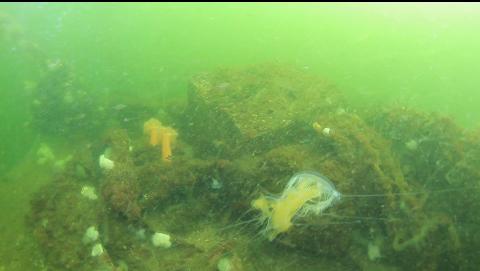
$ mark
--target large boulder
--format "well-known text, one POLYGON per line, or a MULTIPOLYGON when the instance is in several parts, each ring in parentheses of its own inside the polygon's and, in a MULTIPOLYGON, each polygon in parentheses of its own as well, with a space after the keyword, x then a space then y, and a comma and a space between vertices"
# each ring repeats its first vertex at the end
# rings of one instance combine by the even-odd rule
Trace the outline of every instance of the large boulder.
POLYGON ((339 110, 343 101, 337 90, 331 85, 322 79, 310 75, 304 71, 278 65, 265 65, 263 66, 254 66, 243 69, 227 69, 209 73, 203 73, 193 78, 191 82, 185 123, 183 128, 189 131, 185 134, 199 153, 204 154, 222 154, 229 155, 243 153, 252 153, 263 152, 274 147, 299 138, 304 130, 310 128, 314 117, 322 113, 339 110))

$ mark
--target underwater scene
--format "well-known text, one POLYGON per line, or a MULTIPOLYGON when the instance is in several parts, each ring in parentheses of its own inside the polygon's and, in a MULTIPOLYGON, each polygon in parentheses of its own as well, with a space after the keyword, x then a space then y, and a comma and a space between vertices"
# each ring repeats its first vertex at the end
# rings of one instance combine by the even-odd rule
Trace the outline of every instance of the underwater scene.
POLYGON ((190 271, 241 271, 336 270, 341 271, 460 270, 480 270, 480 40, 480 4, 269 3, 1 3, 0 12, 0 271, 190 271))

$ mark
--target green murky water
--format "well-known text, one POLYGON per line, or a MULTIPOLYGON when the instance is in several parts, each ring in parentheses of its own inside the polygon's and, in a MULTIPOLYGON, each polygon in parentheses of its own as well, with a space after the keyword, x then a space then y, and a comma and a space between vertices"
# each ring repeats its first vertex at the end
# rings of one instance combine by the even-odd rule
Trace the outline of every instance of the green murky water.
POLYGON ((480 6, 473 4, 190 4, 85 4, 0 4, 0 270, 411 270, 475 270, 479 263, 480 150, 478 72, 480 68, 480 6), (312 198, 312 190, 287 194, 289 177, 306 170, 324 175, 345 197, 318 213, 305 208, 323 197, 312 198), (145 124, 151 117, 162 123, 162 128, 148 128, 145 124), (158 245, 160 233, 169 235, 171 246, 158 245), (86 236, 89 228, 98 236, 89 241, 86 236), (92 199, 82 193, 94 188, 92 199))

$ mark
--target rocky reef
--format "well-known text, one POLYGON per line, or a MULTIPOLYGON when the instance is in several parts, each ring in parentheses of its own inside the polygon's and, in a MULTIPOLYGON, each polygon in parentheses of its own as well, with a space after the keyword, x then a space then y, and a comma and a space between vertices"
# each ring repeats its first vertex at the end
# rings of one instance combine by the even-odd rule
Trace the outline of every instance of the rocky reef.
POLYGON ((34 99, 31 104, 32 118, 32 127, 44 135, 74 138, 90 136, 93 131, 98 131, 105 123, 104 113, 96 102, 96 98, 92 92, 81 80, 73 70, 71 66, 58 59, 52 61, 48 66, 44 75, 34 90, 34 99))
MULTIPOLYGON (((388 108, 356 113, 342 97, 342 93, 326 81, 299 70, 279 65, 262 65, 238 69, 227 69, 198 75, 191 80, 188 101, 183 107, 173 106, 164 108, 163 115, 144 116, 144 112, 156 112, 152 109, 129 112, 132 119, 139 118, 136 125, 113 125, 87 147, 77 151, 62 172, 34 198, 28 222, 52 270, 321 270, 371 270, 378 268, 397 270, 474 270, 480 263, 475 254, 480 242, 476 236, 479 215, 480 135, 479 131, 466 131, 449 118, 405 108, 388 108), (270 236, 264 234, 265 222, 260 211, 252 206, 254 200, 281 194, 291 176, 305 170, 318 172, 329 179, 342 196, 340 201, 316 214, 295 215, 287 221, 289 227, 270 236), (157 118, 169 128, 174 138, 161 139, 160 128, 143 125, 151 118, 157 118), (98 162, 101 155, 113 163, 108 167, 101 167, 98 162), (92 242, 85 242, 86 230, 91 239, 96 236, 92 226, 99 234, 92 242), (169 245, 159 246, 158 236, 165 237, 169 245)), ((64 120, 57 120, 58 127, 69 126, 64 120)), ((309 201, 295 198, 298 205, 309 201)), ((273 210, 261 209, 264 216, 273 210)))

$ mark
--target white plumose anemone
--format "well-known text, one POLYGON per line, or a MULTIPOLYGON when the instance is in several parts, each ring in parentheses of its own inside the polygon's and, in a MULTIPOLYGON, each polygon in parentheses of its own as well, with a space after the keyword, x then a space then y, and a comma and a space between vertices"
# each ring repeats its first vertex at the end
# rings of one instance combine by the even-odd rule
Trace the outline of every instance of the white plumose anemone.
POLYGON ((170 235, 158 232, 156 232, 152 237, 152 242, 155 247, 169 248, 171 245, 171 239, 170 235))
POLYGON ((92 257, 96 257, 102 255, 104 253, 104 249, 101 243, 96 243, 92 248, 91 255, 92 257))
POLYGON ((114 161, 113 161, 109 159, 103 154, 99 156, 99 164, 100 168, 104 169, 105 170, 110 170, 114 168, 114 161))
POLYGON ((95 200, 99 198, 98 197, 96 193, 95 188, 91 186, 83 186, 81 191, 81 195, 91 200, 95 200))
POLYGON ((99 233, 95 226, 90 226, 86 231, 83 237, 83 241, 85 244, 94 242, 98 239, 99 235, 99 233))

